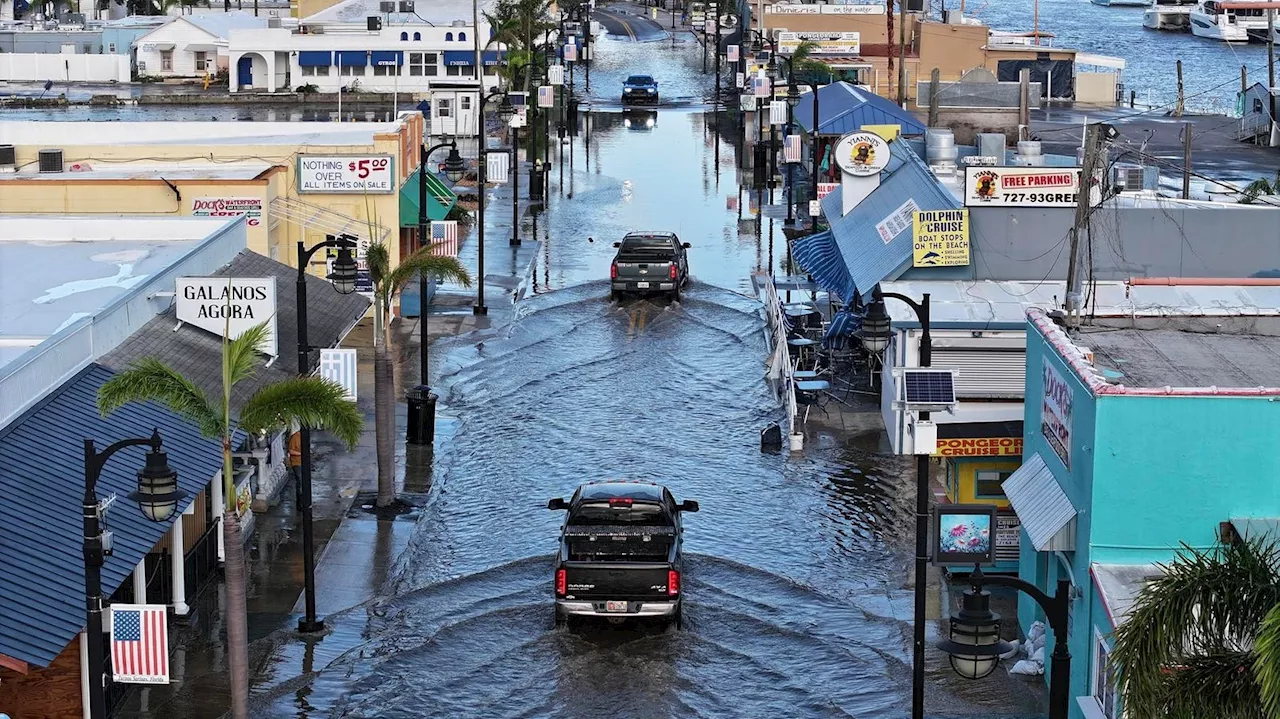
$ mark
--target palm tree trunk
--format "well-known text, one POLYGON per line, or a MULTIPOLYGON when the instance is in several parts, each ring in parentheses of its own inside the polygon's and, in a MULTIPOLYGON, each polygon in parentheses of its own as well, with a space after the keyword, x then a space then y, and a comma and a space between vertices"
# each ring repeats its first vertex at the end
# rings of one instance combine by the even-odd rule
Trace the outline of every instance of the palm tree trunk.
POLYGON ((395 501, 395 466, 394 462, 395 426, 395 396, 394 369, 390 354, 388 321, 387 314, 380 301, 375 308, 375 354, 374 365, 375 387, 375 425, 377 460, 378 488, 376 507, 387 507, 395 501))
POLYGON ((248 719, 248 694, 247 621, 246 594, 247 576, 242 535, 237 512, 234 508, 234 494, 232 498, 232 507, 225 509, 223 516, 223 528, 225 551, 225 571, 227 604, 226 629, 227 635, 233 719, 248 719))

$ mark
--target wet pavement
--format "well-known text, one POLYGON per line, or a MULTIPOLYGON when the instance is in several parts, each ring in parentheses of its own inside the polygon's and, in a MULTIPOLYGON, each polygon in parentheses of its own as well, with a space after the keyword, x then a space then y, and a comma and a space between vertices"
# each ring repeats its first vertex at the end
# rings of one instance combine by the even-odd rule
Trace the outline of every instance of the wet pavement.
MULTIPOLYGON (((360 510, 373 470, 367 449, 348 456, 326 446, 319 471, 326 536, 318 577, 329 629, 320 637, 302 638, 291 630, 297 577, 256 578, 254 594, 264 615, 253 620, 254 717, 892 717, 907 716, 910 695, 912 479, 909 463, 884 453, 881 422, 874 403, 849 409, 837 434, 817 429, 802 456, 760 453, 757 432, 780 414, 764 380, 764 323, 748 277, 785 260, 781 221, 753 218, 750 197, 739 190, 733 139, 695 101, 708 93, 710 77, 700 74, 701 49, 692 43, 663 51, 650 44, 605 39, 592 76, 592 97, 604 107, 629 72, 648 71, 683 98, 651 114, 594 111, 551 174, 551 195, 543 213, 523 216, 521 231, 533 248, 527 297, 513 306, 504 291, 491 304, 489 325, 432 345, 433 384, 441 396, 441 437, 433 453, 402 453, 406 497, 416 508, 396 520, 379 521, 360 510), (687 522, 686 617, 683 632, 645 625, 553 627, 550 560, 561 517, 544 509, 548 497, 568 495, 581 482, 608 477, 657 480, 703 508, 687 522), (689 243, 693 281, 680 303, 607 300, 611 242, 634 229, 674 230, 689 243)), ((980 683, 962 682, 931 651, 928 689, 930 717, 1032 716, 1040 707, 1041 682, 998 675, 980 683)), ((129 717, 217 716, 225 706, 217 634, 165 698, 134 709, 129 717)), ((521 257, 488 252, 488 273, 519 274, 521 257)), ((400 353, 399 382, 415 381, 418 356, 412 349, 400 353)), ((489 217, 510 222, 510 207, 495 202, 489 217)), ((490 227, 488 249, 507 237, 490 227)), ((465 303, 441 309, 456 320, 465 303)))

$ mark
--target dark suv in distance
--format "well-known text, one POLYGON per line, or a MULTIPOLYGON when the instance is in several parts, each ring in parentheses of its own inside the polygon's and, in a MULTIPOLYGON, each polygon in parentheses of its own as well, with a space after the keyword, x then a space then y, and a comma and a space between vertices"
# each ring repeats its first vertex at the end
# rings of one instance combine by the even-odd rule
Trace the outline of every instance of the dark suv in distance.
POLYGON ((658 83, 649 75, 633 75, 624 80, 621 100, 624 105, 630 104, 657 105, 659 100, 658 83))
POLYGON ((617 299, 624 293, 668 293, 671 299, 678 301, 683 287, 688 279, 687 249, 691 246, 686 242, 682 243, 674 233, 651 232, 637 232, 626 235, 622 241, 613 243, 618 250, 611 265, 611 299, 617 299))
POLYGON ((644 481, 599 481, 581 485, 570 499, 555 498, 548 501, 548 510, 567 510, 555 565, 554 586, 557 624, 566 623, 570 617, 603 617, 615 623, 631 618, 661 618, 682 627, 682 515, 700 510, 697 501, 676 502, 668 488, 644 481))

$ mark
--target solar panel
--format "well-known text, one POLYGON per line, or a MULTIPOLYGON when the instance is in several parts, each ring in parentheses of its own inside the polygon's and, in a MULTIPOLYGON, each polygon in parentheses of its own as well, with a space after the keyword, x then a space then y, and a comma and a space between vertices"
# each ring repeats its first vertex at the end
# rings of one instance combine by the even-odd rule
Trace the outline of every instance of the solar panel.
POLYGON ((951 370, 908 369, 904 371, 905 402, 909 404, 930 405, 951 405, 956 403, 954 376, 951 370))

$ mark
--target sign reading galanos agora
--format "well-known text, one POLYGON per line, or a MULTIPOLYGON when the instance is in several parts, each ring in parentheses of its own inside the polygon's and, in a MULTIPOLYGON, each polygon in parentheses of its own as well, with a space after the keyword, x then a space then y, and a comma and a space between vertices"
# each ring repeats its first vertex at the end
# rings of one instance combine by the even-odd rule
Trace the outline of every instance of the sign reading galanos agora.
POLYGON ((1075 207, 1079 201, 1081 168, 1068 167, 1059 168, 1047 167, 1001 167, 971 166, 966 168, 965 197, 964 204, 969 207, 1075 207))
POLYGON ((275 277, 250 278, 201 277, 183 277, 176 280, 176 317, 181 322, 188 323, 219 336, 226 332, 229 339, 235 339, 251 327, 264 322, 268 323, 267 339, 262 349, 268 355, 277 357, 276 312, 276 286, 275 277))
POLYGON ((396 190, 394 175, 394 162, 391 155, 351 155, 337 156, 301 155, 298 159, 297 181, 299 193, 328 194, 393 194, 396 190))

